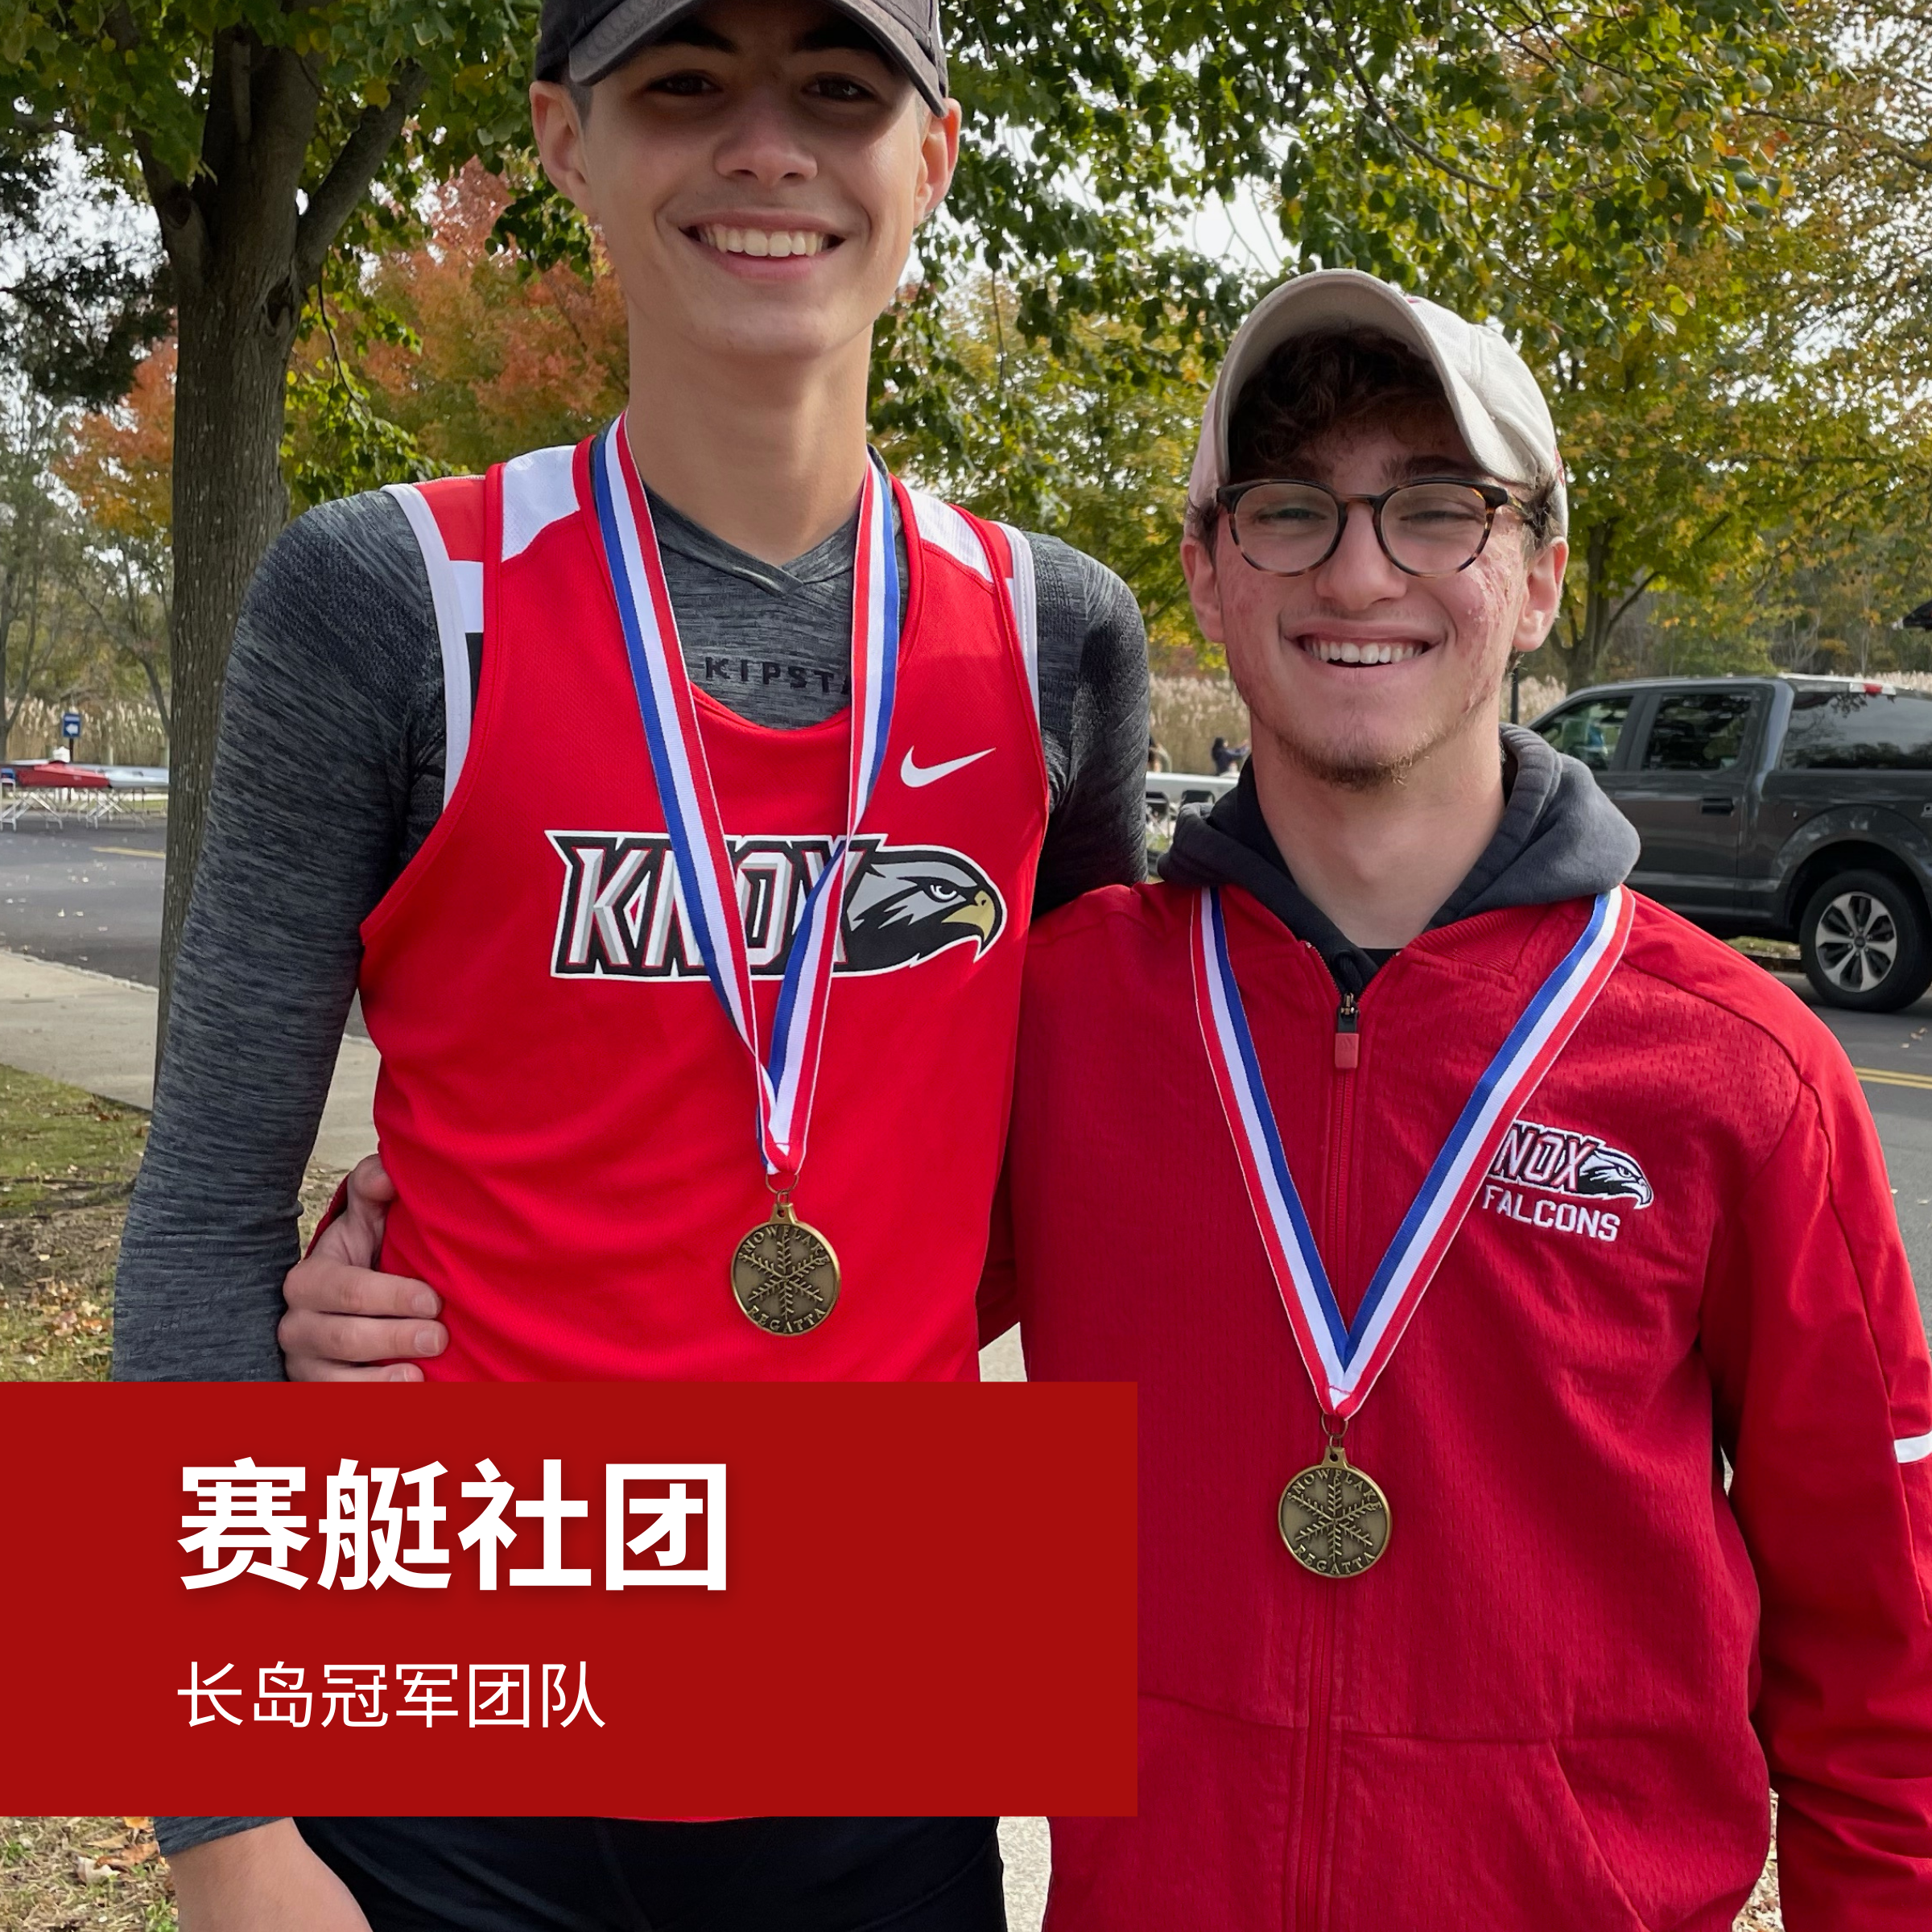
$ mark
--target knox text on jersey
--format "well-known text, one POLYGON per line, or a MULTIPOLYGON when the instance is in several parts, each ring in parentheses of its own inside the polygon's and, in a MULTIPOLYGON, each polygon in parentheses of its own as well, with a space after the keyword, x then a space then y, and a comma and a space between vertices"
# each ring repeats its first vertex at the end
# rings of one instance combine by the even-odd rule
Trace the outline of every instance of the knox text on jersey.
MULTIPOLYGON (((565 867, 551 960, 553 977, 600 976, 635 979, 704 978, 705 970, 667 833, 551 831, 547 835, 565 867)), ((1005 907, 993 881, 966 855, 946 846, 894 846, 875 834, 856 840, 860 856, 847 891, 834 964, 839 974, 878 974, 913 966, 955 946, 970 943, 977 959, 994 943, 1006 923, 1005 907)), ((728 840, 753 977, 778 979, 810 890, 832 859, 832 840, 754 835, 728 840)))

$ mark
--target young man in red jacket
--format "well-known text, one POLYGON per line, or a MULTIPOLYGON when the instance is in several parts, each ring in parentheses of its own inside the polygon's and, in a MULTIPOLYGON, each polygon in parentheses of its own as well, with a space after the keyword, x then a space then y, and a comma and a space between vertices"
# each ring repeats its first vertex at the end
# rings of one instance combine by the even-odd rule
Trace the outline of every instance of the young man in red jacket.
POLYGON ((1011 1255, 989 1276, 993 1331, 1018 1315, 1033 1375, 1137 1381, 1141 1427, 1141 1765, 1137 1819, 1056 1821, 1050 1932, 1373 1932, 1451 1922, 1501 1932, 1728 1929, 1761 1868, 1775 1788, 1785 1922, 1793 1932, 1924 1932, 1932 1906, 1932 1377, 1872 1124, 1839 1048, 1769 975, 1621 885, 1637 843, 1581 767, 1496 717, 1509 654, 1539 645, 1556 614, 1565 557, 1563 478, 1548 412, 1530 374, 1499 336, 1356 273, 1327 272, 1276 291, 1237 336, 1205 419, 1183 555, 1196 610, 1251 708, 1253 753, 1236 792, 1181 828, 1160 885, 1099 890, 1043 923, 1031 941, 1007 1172, 1011 1255), (1156 1122, 1160 1184, 1145 1184, 1156 1122))

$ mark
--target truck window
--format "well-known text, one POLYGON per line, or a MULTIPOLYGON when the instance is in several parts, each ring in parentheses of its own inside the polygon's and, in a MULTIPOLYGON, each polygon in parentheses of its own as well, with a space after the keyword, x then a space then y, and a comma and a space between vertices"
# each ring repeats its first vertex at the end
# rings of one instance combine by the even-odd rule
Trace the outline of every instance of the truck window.
POLYGON ((1632 702, 1628 696, 1585 701, 1541 721, 1533 729, 1558 751, 1575 758, 1596 771, 1608 769, 1632 702))
POLYGON ((1892 693, 1801 689, 1796 695, 1780 762, 1786 769, 1932 770, 1932 695, 1911 691, 1892 693))
POLYGON ((1708 771, 1727 770, 1737 763, 1754 700, 1749 693, 1698 691, 1662 699, 1651 725, 1643 759, 1645 770, 1708 771))

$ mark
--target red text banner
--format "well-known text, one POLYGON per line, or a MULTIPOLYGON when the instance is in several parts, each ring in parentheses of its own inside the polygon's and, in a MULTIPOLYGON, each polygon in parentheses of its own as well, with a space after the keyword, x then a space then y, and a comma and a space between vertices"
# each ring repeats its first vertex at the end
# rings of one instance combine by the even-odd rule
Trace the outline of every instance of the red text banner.
POLYGON ((0 1711, 0 1804, 14 1813, 595 1814, 673 1819, 758 1814, 1129 1814, 1134 1807, 1134 1403, 1129 1386, 748 1385, 42 1385, 0 1386, 0 1452, 10 1476, 1 1548, 14 1664, 0 1711))

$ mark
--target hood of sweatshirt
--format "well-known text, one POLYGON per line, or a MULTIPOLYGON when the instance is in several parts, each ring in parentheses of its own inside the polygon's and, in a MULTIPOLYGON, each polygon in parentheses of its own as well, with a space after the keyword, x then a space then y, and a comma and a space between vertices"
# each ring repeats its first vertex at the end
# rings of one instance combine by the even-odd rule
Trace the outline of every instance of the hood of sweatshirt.
MULTIPOLYGON (((1637 857, 1640 843, 1634 828, 1596 786, 1590 770, 1524 728, 1505 724, 1501 730, 1507 798, 1505 812, 1488 847, 1429 923, 1431 929, 1502 907, 1551 903, 1597 894, 1622 881, 1637 857)), ((1356 947, 1297 886, 1261 815, 1251 764, 1211 811, 1185 813, 1157 869, 1172 885, 1239 885, 1321 953, 1342 990, 1359 993, 1390 953, 1356 947)))

